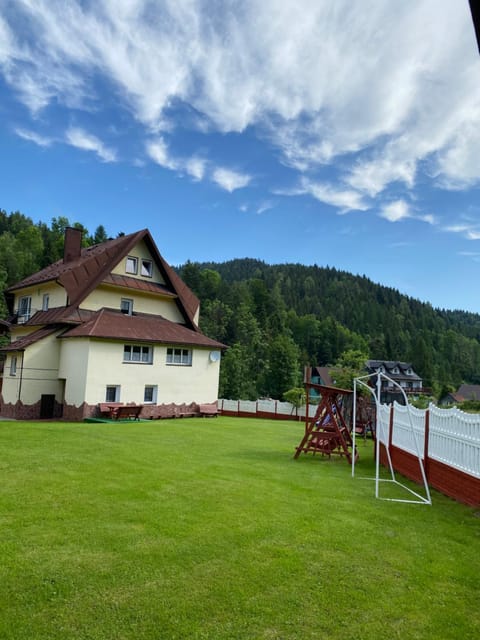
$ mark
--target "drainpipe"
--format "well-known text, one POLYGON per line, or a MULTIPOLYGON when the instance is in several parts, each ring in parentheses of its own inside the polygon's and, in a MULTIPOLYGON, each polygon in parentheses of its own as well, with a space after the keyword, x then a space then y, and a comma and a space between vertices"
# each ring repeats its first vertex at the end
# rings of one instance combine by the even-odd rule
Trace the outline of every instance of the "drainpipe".
POLYGON ((24 351, 22 351, 22 358, 21 363, 20 376, 18 393, 18 397, 17 402, 21 402, 20 401, 22 386, 23 378, 24 358, 24 351))

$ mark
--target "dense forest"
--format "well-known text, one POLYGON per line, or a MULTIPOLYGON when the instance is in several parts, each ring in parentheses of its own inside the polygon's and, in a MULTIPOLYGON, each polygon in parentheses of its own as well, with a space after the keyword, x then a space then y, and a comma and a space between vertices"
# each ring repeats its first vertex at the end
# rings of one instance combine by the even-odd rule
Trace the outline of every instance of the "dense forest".
MULTIPOLYGON (((366 358, 409 361, 437 395, 447 387, 456 388, 461 382, 480 383, 480 315, 466 312, 441 310, 404 295, 394 289, 378 285, 368 279, 327 267, 293 264, 269 265, 256 259, 238 259, 223 263, 188 263, 176 267, 182 278, 201 300, 200 326, 205 333, 229 346, 221 362, 220 397, 250 399, 265 396, 281 399, 286 391, 301 384, 303 367, 307 365, 335 365, 345 363, 346 354, 360 354, 366 358)), ((65 226, 72 226, 82 229, 84 246, 106 241, 106 229, 100 224, 92 235, 80 224, 63 217, 53 218, 50 224, 36 223, 19 212, 8 214, 0 209, 0 290, 62 257, 65 226)), ((2 297, 0 301, 0 317, 6 317, 6 308, 2 297)))

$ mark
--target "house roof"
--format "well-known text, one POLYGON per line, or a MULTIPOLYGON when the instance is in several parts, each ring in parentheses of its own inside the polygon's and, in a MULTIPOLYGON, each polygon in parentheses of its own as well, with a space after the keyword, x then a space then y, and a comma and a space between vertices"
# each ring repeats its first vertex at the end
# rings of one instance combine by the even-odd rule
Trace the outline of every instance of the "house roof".
POLYGON ((73 327, 62 334, 61 338, 65 339, 83 337, 154 343, 176 344, 220 349, 227 348, 225 345, 183 325, 168 320, 160 316, 145 314, 138 314, 130 315, 121 313, 120 311, 103 308, 97 312, 93 313, 90 319, 78 326, 73 327))
POLYGON ((331 387, 335 385, 330 374, 330 367, 312 367, 312 377, 320 377, 321 381, 321 384, 331 387))
POLYGON ((66 261, 62 259, 10 287, 7 292, 12 293, 18 290, 50 281, 56 281, 65 288, 71 307, 78 307, 88 294, 102 282, 132 287, 175 297, 187 323, 195 330, 196 326, 194 318, 199 306, 199 300, 161 256, 149 231, 146 229, 82 249, 79 257, 66 261), (165 281, 165 285, 157 285, 153 283, 111 274, 113 269, 140 241, 144 241, 165 281))
POLYGON ((373 372, 377 371, 382 366, 385 368, 387 373, 394 379, 399 377, 408 379, 409 380, 422 380, 413 370, 412 364, 408 362, 396 361, 372 360, 368 360, 366 364, 367 369, 373 372), (394 374, 393 371, 397 366, 399 370, 399 374, 394 374), (413 373, 406 373, 410 368, 413 373))
POLYGON ((455 393, 451 394, 455 401, 460 402, 466 400, 480 400, 480 385, 466 384, 462 384, 459 388, 455 393))
POLYGON ((0 352, 7 352, 24 351, 29 346, 58 331, 61 327, 55 326, 50 326, 44 327, 25 336, 21 337, 7 345, 0 348, 0 352))

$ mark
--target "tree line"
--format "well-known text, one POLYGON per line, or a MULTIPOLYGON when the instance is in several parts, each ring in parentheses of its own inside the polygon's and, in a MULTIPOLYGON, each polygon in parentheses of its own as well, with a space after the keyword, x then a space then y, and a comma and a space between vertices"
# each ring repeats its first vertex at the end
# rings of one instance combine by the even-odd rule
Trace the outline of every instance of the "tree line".
MULTIPOLYGON (((219 396, 233 399, 282 398, 285 392, 302 384, 303 370, 306 365, 329 366, 344 365, 351 357, 408 361, 423 379, 425 385, 433 388, 438 395, 442 389, 456 388, 463 382, 480 383, 480 315, 457 310, 438 309, 407 296, 394 289, 376 284, 364 276, 357 276, 329 267, 294 264, 270 265, 255 259, 238 259, 220 263, 186 263, 177 267, 179 275, 201 300, 200 327, 205 334, 229 346, 222 360, 219 396)), ((8 214, 0 209, 0 291, 62 257, 65 227, 72 226, 81 229, 84 247, 108 240, 105 228, 100 224, 92 234, 79 222, 71 222, 65 217, 53 217, 50 224, 35 222, 18 211, 8 214)), ((5 319, 7 311, 4 300, 0 295, 0 317, 5 319)))
POLYGON ((480 315, 459 310, 436 309, 394 289, 376 284, 364 276, 356 276, 334 268, 296 264, 270 265, 255 259, 239 259, 221 263, 187 263, 179 268, 180 275, 201 300, 200 328, 208 335, 230 346, 222 360, 221 397, 248 399, 264 396, 280 398, 286 390, 301 383, 303 370, 306 365, 328 366, 334 369, 360 353, 365 358, 411 362, 416 372, 423 378, 424 386, 431 387, 434 395, 456 388, 463 382, 480 383, 480 315))

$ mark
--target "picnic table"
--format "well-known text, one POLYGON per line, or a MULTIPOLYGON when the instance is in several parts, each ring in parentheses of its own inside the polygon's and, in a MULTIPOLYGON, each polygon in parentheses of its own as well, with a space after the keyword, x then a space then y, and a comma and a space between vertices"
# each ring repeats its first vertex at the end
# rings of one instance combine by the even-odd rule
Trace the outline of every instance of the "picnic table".
POLYGON ((143 405, 123 405, 125 406, 116 407, 115 412, 113 418, 118 421, 122 419, 129 420, 139 420, 139 417, 143 408, 143 405))

